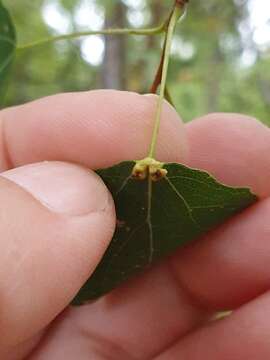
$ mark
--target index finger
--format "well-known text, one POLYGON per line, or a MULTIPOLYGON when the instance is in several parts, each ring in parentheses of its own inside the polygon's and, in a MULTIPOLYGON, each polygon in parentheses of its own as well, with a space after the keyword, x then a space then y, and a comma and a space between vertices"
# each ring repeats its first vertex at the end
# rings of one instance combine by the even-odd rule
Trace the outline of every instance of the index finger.
MULTIPOLYGON (((6 109, 0 112, 0 158, 1 170, 44 160, 54 160, 67 161, 79 163, 91 168, 107 167, 123 160, 133 160, 146 157, 152 134, 157 96, 143 96, 135 93, 110 90, 98 90, 88 92, 60 94, 38 100, 24 105, 6 109)), ((179 117, 173 108, 165 102, 163 110, 157 156, 161 161, 182 161, 186 156, 186 149, 184 128, 179 117)))
POLYGON ((172 258, 172 262, 175 273, 180 282, 191 295, 209 308, 215 308, 219 309, 234 308, 252 299, 268 289, 270 282, 268 265, 270 260, 270 229, 269 225, 270 209, 270 129, 255 119, 246 116, 233 114, 212 114, 194 121, 187 125, 188 142, 190 147, 190 155, 187 162, 190 166, 202 168, 213 174, 221 181, 234 186, 249 186, 262 199, 258 203, 239 214, 218 228, 208 233, 200 240, 183 249, 179 250, 179 254, 172 258))
POLYGON ((270 129, 258 120, 248 116, 237 114, 216 113, 201 117, 187 124, 186 128, 190 152, 187 164, 193 167, 204 169, 215 176, 220 181, 228 185, 237 186, 249 186, 258 195, 262 198, 264 198, 270 195, 270 129))

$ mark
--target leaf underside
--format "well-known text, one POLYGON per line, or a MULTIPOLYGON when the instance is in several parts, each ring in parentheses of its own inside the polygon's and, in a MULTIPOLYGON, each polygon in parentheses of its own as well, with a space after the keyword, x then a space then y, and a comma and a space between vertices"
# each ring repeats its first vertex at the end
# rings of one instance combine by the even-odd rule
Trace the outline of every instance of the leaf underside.
POLYGON ((97 298, 107 293, 154 262, 162 258, 220 224, 235 214, 256 202, 257 197, 246 188, 232 188, 219 183, 207 173, 178 164, 170 163, 163 166, 169 173, 161 180, 153 183, 150 179, 140 180, 134 179, 131 175, 135 162, 131 160, 107 169, 97 171, 111 192, 115 201, 117 218, 117 227, 113 239, 100 263, 92 275, 79 292, 73 301, 75 306, 97 298))
POLYGON ((13 61, 15 56, 16 42, 16 35, 12 20, 9 13, 0 0, 0 106, 3 102, 3 98, 6 91, 7 81, 8 75, 13 61))

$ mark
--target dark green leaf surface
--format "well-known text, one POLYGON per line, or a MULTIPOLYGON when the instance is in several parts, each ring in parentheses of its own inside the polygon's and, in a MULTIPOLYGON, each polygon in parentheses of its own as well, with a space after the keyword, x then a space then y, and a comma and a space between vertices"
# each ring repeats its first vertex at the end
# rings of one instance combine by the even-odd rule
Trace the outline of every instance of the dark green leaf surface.
POLYGON ((11 18, 7 10, 3 5, 1 0, 0 1, 0 105, 2 104, 4 95, 6 90, 7 81, 7 77, 12 63, 15 56, 16 42, 16 38, 15 29, 11 18))
POLYGON ((142 180, 133 179, 131 175, 135 162, 124 162, 111 168, 97 171, 107 185, 115 200, 118 223, 114 237, 101 262, 94 273, 81 290, 74 300, 74 304, 80 304, 105 294, 135 274, 159 259, 169 254, 179 247, 197 238, 202 234, 222 223, 233 215, 254 203, 257 198, 248 189, 227 187, 219 183, 206 172, 188 168, 179 164, 165 164, 163 168, 168 171, 167 175, 161 180, 154 182, 148 179, 142 180))

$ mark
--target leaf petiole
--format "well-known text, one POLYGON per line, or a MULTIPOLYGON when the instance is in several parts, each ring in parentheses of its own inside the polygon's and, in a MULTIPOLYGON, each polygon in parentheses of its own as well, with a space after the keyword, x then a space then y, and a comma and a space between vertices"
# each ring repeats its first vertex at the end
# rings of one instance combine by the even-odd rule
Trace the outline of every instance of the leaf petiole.
POLYGON ((166 85, 168 70, 172 41, 175 29, 178 21, 185 13, 185 5, 181 3, 176 2, 174 9, 168 23, 168 26, 165 38, 164 50, 162 56, 163 63, 160 67, 161 77, 160 88, 160 92, 158 100, 156 112, 155 117, 155 121, 152 138, 148 155, 149 158, 154 158, 160 126, 162 107, 163 101, 166 95, 166 85))
POLYGON ((52 43, 63 40, 70 40, 81 37, 95 35, 137 35, 141 36, 156 35, 160 34, 166 30, 166 25, 165 23, 158 26, 152 28, 134 29, 125 28, 121 29, 106 29, 98 31, 89 31, 75 32, 73 33, 49 37, 29 43, 23 45, 17 46, 17 50, 24 50, 50 43, 52 43))

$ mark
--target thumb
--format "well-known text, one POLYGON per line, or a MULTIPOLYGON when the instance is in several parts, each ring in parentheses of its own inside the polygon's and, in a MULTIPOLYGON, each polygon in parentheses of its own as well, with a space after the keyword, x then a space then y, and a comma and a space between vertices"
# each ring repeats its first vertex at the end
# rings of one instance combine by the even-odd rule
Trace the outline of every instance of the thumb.
POLYGON ((0 340, 0 346, 14 345, 27 339, 35 334, 53 320, 58 313, 70 302, 82 285, 93 271, 101 258, 111 239, 115 224, 115 215, 113 201, 107 189, 100 178, 95 173, 76 165, 58 162, 45 162, 19 168, 2 173, 0 178, 0 332, 5 335, 0 340))

